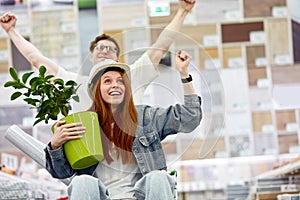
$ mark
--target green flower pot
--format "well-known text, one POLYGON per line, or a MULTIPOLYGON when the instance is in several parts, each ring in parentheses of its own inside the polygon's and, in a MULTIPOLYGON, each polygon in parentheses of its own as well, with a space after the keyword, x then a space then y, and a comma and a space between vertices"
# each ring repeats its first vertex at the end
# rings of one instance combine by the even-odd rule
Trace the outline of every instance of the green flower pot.
MULTIPOLYGON (((85 111, 87 112, 80 112, 68 115, 60 120, 65 121, 67 124, 77 122, 81 122, 86 128, 86 132, 82 138, 74 140, 69 141, 64 144, 64 149, 66 157, 70 164, 73 169, 83 169, 91 166, 103 160, 104 157, 100 132, 100 127, 99 125, 97 113, 93 112, 85 111)), ((54 125, 51 130, 54 131, 54 125)))

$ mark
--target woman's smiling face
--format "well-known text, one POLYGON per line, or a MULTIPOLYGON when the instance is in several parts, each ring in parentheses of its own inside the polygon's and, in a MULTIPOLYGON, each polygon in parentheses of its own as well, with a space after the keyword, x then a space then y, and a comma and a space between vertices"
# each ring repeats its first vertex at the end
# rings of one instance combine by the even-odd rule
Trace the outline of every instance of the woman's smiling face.
POLYGON ((123 79, 121 73, 117 71, 107 71, 102 75, 100 80, 101 82, 101 95, 103 99, 106 103, 110 104, 113 106, 117 106, 123 102, 125 95, 125 87, 123 79))

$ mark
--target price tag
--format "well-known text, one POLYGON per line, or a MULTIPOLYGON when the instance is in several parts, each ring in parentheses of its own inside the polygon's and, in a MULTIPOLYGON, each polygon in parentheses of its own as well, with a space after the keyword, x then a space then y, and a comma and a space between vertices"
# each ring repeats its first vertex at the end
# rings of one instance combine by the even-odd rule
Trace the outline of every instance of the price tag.
POLYGON ((262 132, 265 133, 273 133, 275 130, 274 126, 271 124, 266 124, 262 126, 262 132))
POLYGON ((203 38, 203 45, 207 47, 214 47, 219 45, 220 43, 219 37, 216 35, 204 35, 203 38))
POLYGON ((132 19, 131 22, 131 26, 134 27, 142 27, 147 25, 147 21, 145 17, 136 17, 132 19))
POLYGON ((297 191, 298 190, 296 185, 294 184, 289 184, 287 185, 281 185, 281 192, 285 192, 289 191, 289 192, 293 191, 297 191))
POLYGON ((268 61, 267 58, 263 57, 259 57, 255 59, 255 66, 258 67, 264 67, 268 65, 268 61))
POLYGON ((232 104, 232 108, 236 110, 246 110, 247 108, 247 104, 238 102, 233 102, 232 104))
POLYGON ((258 88, 266 88, 270 86, 270 82, 269 79, 265 78, 260 78, 262 79, 257 79, 256 84, 258 88))
POLYGON ((232 68, 243 67, 244 65, 244 61, 242 57, 232 57, 234 58, 229 58, 228 61, 228 67, 232 68))
POLYGON ((250 149, 247 149, 240 151, 240 156, 250 156, 252 153, 250 149))
POLYGON ((228 157, 228 153, 224 151, 216 151, 215 153, 215 157, 218 158, 224 158, 228 157))
POLYGON ((78 55, 79 50, 77 46, 64 46, 62 50, 63 51, 63 55, 71 56, 74 55, 78 55))
POLYGON ((258 43, 264 43, 266 40, 266 36, 264 31, 252 31, 248 34, 250 34, 250 42, 253 43, 257 44, 258 43))
POLYGON ((8 51, 6 50, 0 50, 0 61, 7 61, 8 59, 8 51))
POLYGON ((288 11, 287 7, 283 6, 275 6, 273 7, 272 8, 272 16, 275 17, 284 17, 288 16, 288 11))
POLYGON ((296 123, 287 123, 286 126, 286 130, 288 131, 292 131, 290 132, 294 131, 297 131, 298 128, 298 124, 296 123))
POLYGON ((241 19, 242 14, 241 13, 239 10, 228 10, 226 11, 225 12, 225 19, 228 20, 234 20, 241 19))
POLYGON ((16 170, 18 167, 18 158, 17 156, 5 153, 2 153, 1 157, 2 165, 4 165, 8 168, 14 170, 16 170))
POLYGON ((266 102, 268 101, 264 102, 258 102, 257 104, 259 108, 264 110, 267 109, 271 109, 272 107, 272 102, 266 102))
POLYGON ((289 153, 300 153, 300 147, 298 146, 290 146, 289 149, 289 153))
POLYGON ((269 148, 271 149, 266 149, 264 154, 267 155, 271 155, 269 154, 273 155, 276 155, 277 154, 277 150, 275 149, 269 148))
POLYGON ((204 64, 205 69, 217 69, 221 68, 221 63, 219 58, 215 58, 211 59, 205 59, 204 64))
POLYGON ((283 54, 279 55, 276 55, 275 58, 275 64, 282 65, 292 64, 291 56, 288 54, 283 54))
POLYGON ((77 31, 76 24, 72 22, 68 23, 62 23, 60 26, 61 31, 65 33, 75 32, 77 31))

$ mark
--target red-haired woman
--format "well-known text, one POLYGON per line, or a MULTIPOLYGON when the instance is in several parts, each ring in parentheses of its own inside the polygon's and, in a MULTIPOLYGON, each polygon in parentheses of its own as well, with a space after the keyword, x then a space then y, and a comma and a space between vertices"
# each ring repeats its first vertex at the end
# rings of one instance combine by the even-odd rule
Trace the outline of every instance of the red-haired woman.
POLYGON ((182 78, 184 93, 184 104, 180 104, 172 105, 166 108, 156 107, 145 105, 134 105, 130 84, 130 69, 127 65, 120 63, 115 63, 102 66, 95 66, 90 75, 88 91, 93 100, 93 104, 90 110, 97 112, 101 129, 101 134, 105 159, 97 164, 86 169, 80 170, 73 170, 65 157, 63 151, 63 145, 66 141, 80 138, 85 132, 85 128, 80 124, 75 123, 71 124, 66 124, 62 121, 55 124, 55 132, 49 144, 46 149, 47 170, 56 178, 66 178, 74 176, 68 188, 69 199, 136 199, 165 200, 173 199, 174 180, 166 171, 166 160, 162 148, 161 141, 169 135, 181 132, 191 132, 198 126, 202 118, 201 101, 195 91, 192 83, 192 79, 188 72, 188 67, 190 59, 189 55, 182 51, 178 51, 176 57, 176 64, 182 78))

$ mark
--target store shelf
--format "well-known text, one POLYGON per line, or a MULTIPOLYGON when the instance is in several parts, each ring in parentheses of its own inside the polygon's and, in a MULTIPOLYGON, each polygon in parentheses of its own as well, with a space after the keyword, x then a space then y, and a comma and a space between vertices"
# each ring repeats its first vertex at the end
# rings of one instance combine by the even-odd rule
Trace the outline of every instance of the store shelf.
POLYGON ((1 172, 0 173, 0 195, 1 199, 19 200, 20 199, 35 199, 44 200, 48 199, 53 200, 62 197, 66 196, 66 186, 62 183, 57 180, 53 179, 44 180, 32 177, 22 177, 1 172))
POLYGON ((262 1, 258 0, 243 0, 243 4, 244 16, 246 18, 267 17, 270 17, 274 15, 275 14, 271 12, 277 7, 282 7, 286 8, 287 2, 286 0, 266 0, 262 1))
POLYGON ((257 44, 259 45, 252 46, 248 46, 246 47, 247 63, 248 68, 265 67, 268 65, 267 60, 265 54, 265 45, 257 44))
POLYGON ((219 37, 217 33, 217 28, 218 28, 216 23, 208 23, 204 24, 190 25, 185 25, 180 32, 184 35, 176 37, 176 44, 179 45, 187 45, 187 37, 192 39, 199 44, 204 46, 205 47, 215 47, 219 45, 220 41, 219 37))
POLYGON ((298 134, 295 132, 285 132, 283 133, 282 133, 277 136, 278 137, 278 141, 279 147, 278 145, 279 152, 280 154, 293 153, 298 153, 300 152, 298 138, 298 134))
POLYGON ((275 177, 285 176, 289 174, 295 174, 299 173, 300 167, 300 161, 298 160, 299 161, 291 162, 289 163, 276 169, 271 170, 261 174, 255 177, 256 180, 259 179, 275 177))
POLYGON ((272 77, 272 81, 274 85, 285 85, 289 84, 294 85, 300 85, 300 78, 299 80, 300 74, 300 64, 296 64, 294 65, 288 65, 272 67, 271 69, 272 77))
MULTIPOLYGON (((224 5, 222 12, 217 8, 213 11, 194 10, 188 15, 180 34, 171 49, 171 53, 178 49, 187 50, 193 57, 193 66, 197 68, 196 73, 201 80, 200 85, 201 94, 206 104, 204 106, 205 124, 197 130, 200 136, 193 142, 186 140, 181 142, 177 140, 168 145, 170 157, 179 156, 185 160, 203 158, 232 157, 247 155, 275 155, 287 152, 292 152, 298 141, 294 142, 290 141, 300 134, 299 126, 292 131, 285 128, 286 124, 290 128, 293 124, 299 124, 299 117, 295 116, 295 120, 286 120, 278 114, 284 108, 280 108, 274 102, 273 89, 275 85, 288 83, 290 84, 299 83, 297 66, 293 62, 293 48, 290 16, 286 11, 288 3, 284 0, 268 0, 264 2, 245 0, 237 0, 230 2, 224 0, 210 2, 224 5), (206 141, 213 142, 213 148, 204 151, 206 141), (215 15, 217 21, 205 18, 203 12, 208 16, 215 15), (241 145, 248 143, 245 147, 238 149, 235 140, 241 145), (292 142, 288 145, 282 145, 281 142, 292 142), (207 141, 202 139, 207 136, 207 141), (188 150, 182 152, 183 148, 188 150)), ((157 38, 162 31, 162 27, 168 23, 174 15, 177 8, 175 2, 170 2, 170 16, 150 16, 150 12, 144 12, 148 4, 139 4, 138 19, 151 26, 151 29, 145 29, 137 31, 133 31, 138 24, 131 23, 133 19, 131 15, 122 19, 124 25, 117 28, 117 24, 110 23, 111 17, 107 13, 114 11, 123 16, 120 10, 131 12, 128 4, 101 5, 98 0, 98 12, 103 11, 101 17, 101 31, 114 35, 120 44, 122 50, 132 51, 134 46, 142 46, 151 45, 157 38), (147 35, 147 41, 139 39, 140 35, 147 35), (136 43, 127 41, 134 41, 135 35, 137 39, 136 43)), ((123 56, 122 61, 133 61, 134 56, 123 56)), ((202 2, 197 2, 196 8, 209 6, 202 2)), ((295 113, 299 112, 299 108, 294 108, 295 113)))
POLYGON ((267 34, 267 42, 269 46, 267 50, 267 52, 269 56, 269 62, 271 66, 276 65, 283 65, 292 64, 293 62, 292 44, 291 35, 291 22, 289 18, 272 18, 267 20, 266 24, 267 34))
POLYGON ((250 36, 251 32, 256 32, 260 31, 260 32, 264 31, 264 25, 262 21, 257 21, 259 22, 248 22, 244 23, 224 24, 221 25, 222 37, 222 41, 223 43, 240 42, 250 42, 250 36), (239 34, 234 34, 238 31, 239 34))
MULTIPOLYGON (((9 7, 3 7, 3 12, 12 10, 18 19, 16 26, 17 31, 33 44, 47 57, 57 62, 62 66, 73 71, 78 71, 81 67, 79 35, 78 26, 78 9, 76 3, 68 4, 63 4, 50 1, 30 1, 27 3, 21 3, 25 5, 22 10, 16 9, 19 5, 19 3, 9 7)), ((13 66, 18 70, 27 70, 31 69, 31 65, 19 52, 11 41, 7 37, 6 33, 0 33, 0 72, 7 72, 8 66, 13 66), (1 62, 4 58, 7 62, 1 62), (3 46, 6 42, 6 47, 3 46)))

